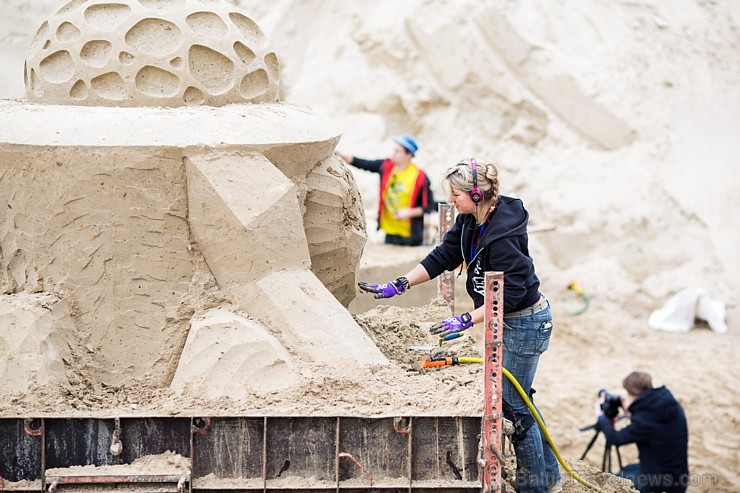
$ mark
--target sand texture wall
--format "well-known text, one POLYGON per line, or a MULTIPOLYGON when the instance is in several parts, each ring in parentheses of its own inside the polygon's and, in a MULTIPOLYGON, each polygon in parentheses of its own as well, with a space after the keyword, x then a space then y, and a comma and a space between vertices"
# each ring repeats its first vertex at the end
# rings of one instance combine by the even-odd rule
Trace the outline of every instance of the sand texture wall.
POLYGON ((1 197, 6 206, 2 213, 2 285, 8 305, 17 304, 21 292, 45 293, 56 300, 47 304, 52 316, 71 322, 53 340, 57 351, 82 352, 89 377, 112 385, 148 375, 163 385, 172 378, 194 314, 228 300, 233 310, 261 321, 260 331, 278 330, 281 343, 305 360, 333 365, 379 363, 386 361, 311 267, 344 299, 353 293, 354 274, 364 241, 362 215, 357 212, 358 198, 343 164, 331 154, 337 138, 318 118, 306 128, 300 126, 315 117, 304 111, 283 105, 234 107, 220 114, 210 109, 157 110, 82 108, 3 102, 3 114, 10 116, 0 126, 1 197), (345 240, 335 253, 316 230, 332 230, 345 240), (313 261, 311 251, 347 256, 343 262, 313 261), (337 182, 314 193, 314 175, 323 183, 337 182), (53 130, 71 114, 75 116, 62 133, 53 130), (120 128, 142 129, 116 138, 120 128), (303 215, 309 215, 310 234, 303 227, 303 215), (281 168, 264 156, 271 153, 281 168))
POLYGON ((178 392, 234 397, 250 388, 276 390, 295 386, 303 376, 295 367, 320 364, 345 371, 388 362, 344 308, 352 300, 358 260, 366 240, 364 219, 353 177, 332 153, 340 135, 328 121, 306 110, 275 102, 279 75, 277 60, 256 23, 229 3, 214 3, 211 10, 197 2, 107 2, 72 0, 43 22, 35 35, 26 64, 27 101, 3 101, 0 125, 0 198, 5 205, 0 216, 0 268, 2 316, 16 330, 0 337, 9 359, 3 368, 3 391, 10 393, 72 385, 72 380, 107 386, 126 385, 142 380, 159 387, 170 385, 178 392), (243 369, 225 386, 212 385, 223 370, 243 369), (30 357, 33 351, 46 355, 38 361, 30 357))
MULTIPOLYGON (((739 18, 731 3, 682 0, 669 8, 658 2, 581 6, 576 1, 554 6, 538 0, 486 2, 466 0, 445 7, 427 0, 381 2, 367 10, 362 5, 284 0, 268 3, 244 0, 231 2, 245 9, 271 40, 270 51, 280 55, 279 99, 308 106, 333 118, 342 137, 341 150, 365 157, 388 156, 390 137, 406 130, 415 134, 421 145, 416 161, 429 172, 438 196, 441 171, 462 157, 473 155, 494 158, 503 168, 502 192, 522 196, 536 223, 554 226, 536 245, 539 261, 558 286, 576 277, 594 294, 614 300, 624 293, 639 293, 637 314, 660 305, 691 281, 708 288, 713 296, 730 302, 740 270, 734 246, 740 241, 737 188, 740 184, 731 170, 737 153, 733 115, 740 111, 739 18)), ((20 0, 4 0, 7 7, 0 26, 7 34, 0 50, 2 86, 7 97, 24 97, 23 65, 38 27, 63 4, 50 0, 30 3, 20 0)), ((374 211, 377 198, 377 178, 370 173, 355 172, 369 220, 370 239, 376 240, 374 211)))
MULTIPOLYGON (((740 260, 733 250, 740 239, 737 189, 740 183, 732 171, 738 153, 734 116, 740 112, 740 17, 732 2, 679 1, 670 5, 653 1, 588 5, 573 0, 555 4, 538 0, 489 2, 465 0, 446 5, 432 1, 380 2, 367 9, 363 5, 286 0, 266 5, 258 1, 240 0, 271 36, 282 65, 281 98, 332 115, 342 130, 341 151, 368 158, 389 156, 392 137, 406 131, 415 135, 421 146, 414 161, 429 172, 438 198, 444 198, 439 179, 447 166, 472 155, 498 162, 502 170, 502 193, 522 197, 535 226, 554 226, 534 244, 541 273, 558 288, 576 277, 594 294, 617 302, 626 294, 637 294, 630 304, 634 316, 657 307, 689 283, 706 287, 733 310, 740 260)), ((374 234, 378 186, 375 174, 355 171, 366 207, 371 241, 383 240, 374 234)))

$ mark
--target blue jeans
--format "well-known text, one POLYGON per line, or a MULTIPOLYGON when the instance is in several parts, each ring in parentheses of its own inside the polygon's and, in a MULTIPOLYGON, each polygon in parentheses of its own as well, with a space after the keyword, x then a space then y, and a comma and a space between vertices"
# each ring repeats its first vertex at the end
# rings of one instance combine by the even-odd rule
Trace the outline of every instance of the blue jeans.
MULTIPOLYGON (((549 492, 549 486, 557 482, 560 478, 557 459, 524 401, 508 378, 504 378, 503 389, 504 406, 514 416, 506 416, 514 422, 515 432, 513 440, 517 461, 516 485, 520 493, 534 493, 549 492)), ((512 317, 504 317, 504 327, 503 340, 504 344, 503 365, 515 378, 530 398, 533 392, 532 386, 540 356, 548 347, 553 325, 549 303, 548 307, 536 313, 512 317)))

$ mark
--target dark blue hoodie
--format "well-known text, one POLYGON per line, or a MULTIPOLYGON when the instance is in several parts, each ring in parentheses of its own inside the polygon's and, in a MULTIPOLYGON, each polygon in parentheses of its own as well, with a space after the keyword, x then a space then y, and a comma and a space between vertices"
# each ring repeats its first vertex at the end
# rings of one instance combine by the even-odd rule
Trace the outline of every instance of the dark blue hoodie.
POLYGON ((467 266, 467 276, 466 289, 473 300, 476 309, 484 304, 485 272, 500 271, 504 273, 504 313, 513 312, 533 305, 540 299, 539 280, 535 273, 534 264, 529 255, 527 230, 528 214, 520 199, 500 196, 493 214, 481 233, 472 214, 460 214, 442 242, 420 262, 433 279, 445 271, 454 270, 464 262, 467 266), (473 240, 478 236, 476 250, 473 240))
POLYGON ((609 443, 617 446, 636 442, 639 453, 640 471, 643 481, 638 485, 641 493, 658 492, 681 493, 685 492, 688 478, 688 460, 687 456, 688 440, 687 422, 683 409, 665 386, 644 391, 629 407, 631 424, 616 432, 610 419, 603 415, 599 416, 599 425, 609 443))

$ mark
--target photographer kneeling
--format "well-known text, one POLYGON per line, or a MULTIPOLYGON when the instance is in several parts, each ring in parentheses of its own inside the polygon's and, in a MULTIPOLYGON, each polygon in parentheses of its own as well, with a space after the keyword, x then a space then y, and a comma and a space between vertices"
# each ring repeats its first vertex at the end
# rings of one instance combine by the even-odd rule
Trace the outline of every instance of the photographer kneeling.
POLYGON ((598 419, 598 425, 605 436, 608 443, 615 446, 632 443, 636 443, 639 453, 639 464, 629 464, 616 475, 631 479, 641 493, 685 493, 688 480, 688 459, 687 455, 688 437, 686 418, 682 407, 665 386, 653 388, 650 375, 642 372, 632 372, 623 380, 623 385, 628 395, 621 404, 630 416, 631 424, 620 430, 614 430, 613 419, 602 412, 598 419))

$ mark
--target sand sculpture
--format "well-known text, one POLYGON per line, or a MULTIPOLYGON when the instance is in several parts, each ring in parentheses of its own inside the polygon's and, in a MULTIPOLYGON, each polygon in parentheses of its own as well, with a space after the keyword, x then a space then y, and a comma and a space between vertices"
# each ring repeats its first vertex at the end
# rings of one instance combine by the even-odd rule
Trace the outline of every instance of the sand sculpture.
POLYGON ((111 106, 173 106, 205 104, 215 106, 239 102, 275 102, 278 87, 279 69, 276 53, 268 52, 266 39, 260 28, 247 16, 225 3, 176 0, 125 2, 98 2, 82 0, 71 0, 41 25, 32 42, 24 73, 27 97, 31 101, 52 104, 69 104, 111 106))
POLYGON ((183 393, 238 397, 239 389, 280 390, 297 384, 313 364, 348 369, 388 362, 344 308, 352 301, 358 261, 366 240, 364 216, 353 176, 333 152, 340 135, 329 120, 301 108, 277 102, 279 66, 258 25, 232 5, 214 1, 71 0, 40 26, 26 62, 27 101, 0 101, 0 327, 0 393, 22 393, 46 386, 63 386, 83 375, 97 385, 128 385, 145 378, 183 393))

